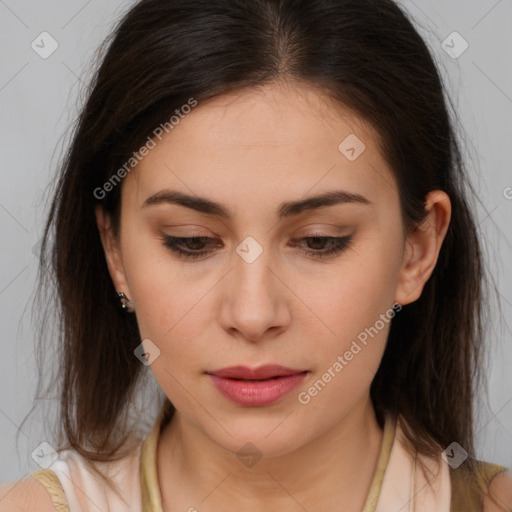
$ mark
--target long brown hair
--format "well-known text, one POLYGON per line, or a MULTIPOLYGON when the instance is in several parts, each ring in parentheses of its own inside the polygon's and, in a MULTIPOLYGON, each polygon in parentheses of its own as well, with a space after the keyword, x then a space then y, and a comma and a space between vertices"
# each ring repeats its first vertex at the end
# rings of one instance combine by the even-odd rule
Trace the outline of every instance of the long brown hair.
POLYGON ((474 458, 474 401, 480 386, 485 309, 484 274, 479 238, 469 201, 476 197, 468 182, 456 135, 455 120, 436 65, 427 46, 404 12, 390 0, 140 0, 125 14, 105 44, 60 171, 47 220, 41 250, 39 294, 56 292, 54 301, 43 298, 40 303, 57 308, 59 321, 58 384, 60 392, 59 450, 70 446, 92 462, 118 458, 133 433, 128 426, 129 411, 146 370, 133 353, 141 341, 135 316, 122 313, 107 267, 93 211, 98 203, 112 216, 115 231, 119 226, 121 182, 100 199, 95 191, 113 177, 163 122, 192 98, 200 102, 226 92, 261 86, 277 80, 301 81, 318 87, 371 122, 381 136, 383 153, 397 177, 405 230, 413 229, 425 218, 425 195, 436 188, 445 191, 452 201, 452 219, 437 265, 420 298, 407 306, 393 319, 383 359, 371 386, 371 396, 380 424, 386 412, 399 414, 412 448, 431 456, 456 441, 474 458))

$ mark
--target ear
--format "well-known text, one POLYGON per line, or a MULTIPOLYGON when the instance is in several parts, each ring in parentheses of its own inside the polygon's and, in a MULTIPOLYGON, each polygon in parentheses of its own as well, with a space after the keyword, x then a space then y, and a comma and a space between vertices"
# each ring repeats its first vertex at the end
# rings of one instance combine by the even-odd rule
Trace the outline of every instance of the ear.
POLYGON ((105 213, 104 208, 97 204, 95 209, 96 219, 99 232, 109 272, 116 291, 124 292, 130 300, 131 296, 125 273, 120 252, 119 241, 113 233, 111 219, 109 215, 105 213))
POLYGON ((401 305, 405 305, 416 301, 421 295, 424 286, 430 277, 436 265, 441 247, 448 229, 451 217, 451 203, 448 195, 440 190, 434 190, 427 195, 425 208, 427 215, 425 219, 406 239, 403 263, 401 268, 395 296, 395 301, 401 305))

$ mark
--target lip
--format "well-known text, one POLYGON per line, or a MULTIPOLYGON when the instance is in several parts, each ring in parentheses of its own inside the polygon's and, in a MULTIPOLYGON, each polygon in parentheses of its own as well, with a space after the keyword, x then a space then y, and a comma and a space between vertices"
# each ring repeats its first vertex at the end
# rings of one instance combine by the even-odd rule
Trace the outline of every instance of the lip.
POLYGON ((256 380, 257 379, 266 379, 274 377, 281 377, 299 374, 308 370, 294 369, 274 364, 270 365, 264 365, 254 369, 244 366, 235 366, 213 371, 208 373, 220 377, 234 379, 256 380))
POLYGON ((308 374, 307 370, 287 368, 279 365, 266 365, 255 369, 242 366, 230 367, 208 373, 214 384, 221 394, 237 404, 245 406, 262 406, 269 405, 278 401, 294 389, 304 378, 308 374))

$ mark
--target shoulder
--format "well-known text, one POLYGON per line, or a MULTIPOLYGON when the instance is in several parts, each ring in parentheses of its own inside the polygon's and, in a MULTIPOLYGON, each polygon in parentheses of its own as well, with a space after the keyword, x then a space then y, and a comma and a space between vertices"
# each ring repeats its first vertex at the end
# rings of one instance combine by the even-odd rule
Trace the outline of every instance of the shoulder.
POLYGON ((6 484, 0 485, 0 512, 23 512, 27 511, 40 512, 55 512, 55 508, 51 497, 45 486, 39 481, 31 476, 20 480, 11 482, 6 484))
POLYGON ((512 510, 512 473, 505 471, 496 475, 490 482, 487 496, 485 496, 483 504, 483 512, 508 512, 512 510))
POLYGON ((452 495, 452 510, 477 510, 485 512, 512 512, 512 476, 505 467, 480 460, 471 459, 471 464, 464 463, 455 469, 450 468, 452 495))

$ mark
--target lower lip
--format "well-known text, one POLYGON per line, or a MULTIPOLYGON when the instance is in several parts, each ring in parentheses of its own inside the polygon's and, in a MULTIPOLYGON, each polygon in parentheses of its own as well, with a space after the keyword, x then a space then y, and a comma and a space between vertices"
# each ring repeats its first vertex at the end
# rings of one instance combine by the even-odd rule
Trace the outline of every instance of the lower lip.
POLYGON ((263 406, 275 403, 296 387, 306 377, 307 371, 302 373, 259 381, 249 380, 238 380, 225 378, 210 374, 214 384, 222 395, 240 405, 247 406, 263 406))

